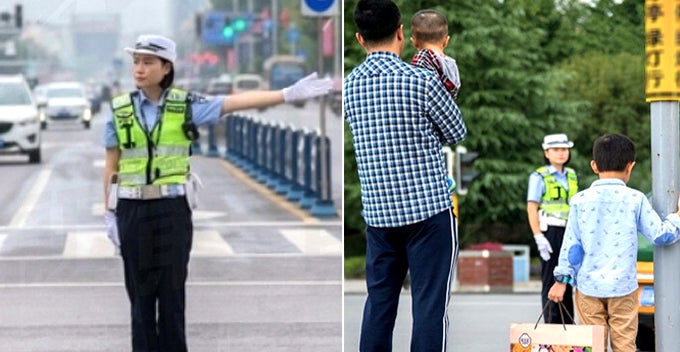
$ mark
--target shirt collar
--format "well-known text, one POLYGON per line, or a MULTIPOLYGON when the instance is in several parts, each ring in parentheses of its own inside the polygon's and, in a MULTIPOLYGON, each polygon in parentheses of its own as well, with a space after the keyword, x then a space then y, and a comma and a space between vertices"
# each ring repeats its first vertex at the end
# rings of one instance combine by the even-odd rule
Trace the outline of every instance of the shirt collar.
POLYGON ((396 54, 392 52, 388 51, 374 51, 376 52, 372 52, 367 55, 367 59, 377 59, 386 58, 400 60, 399 56, 396 54))
POLYGON ((548 164, 547 167, 548 172, 551 174, 558 174, 562 175, 566 174, 566 167, 563 167, 564 171, 565 172, 561 173, 551 164, 548 164))
MULTIPOLYGON (((152 105, 154 105, 154 103, 144 94, 143 90, 140 89, 138 90, 139 94, 139 105, 141 106, 145 103, 152 105)), ((162 106, 166 95, 167 89, 161 94, 161 95, 158 106, 162 106)))
POLYGON ((620 179, 616 178, 608 178, 606 179, 598 179, 594 181, 591 185, 591 187, 594 186, 617 185, 625 186, 626 185, 624 181, 620 179))

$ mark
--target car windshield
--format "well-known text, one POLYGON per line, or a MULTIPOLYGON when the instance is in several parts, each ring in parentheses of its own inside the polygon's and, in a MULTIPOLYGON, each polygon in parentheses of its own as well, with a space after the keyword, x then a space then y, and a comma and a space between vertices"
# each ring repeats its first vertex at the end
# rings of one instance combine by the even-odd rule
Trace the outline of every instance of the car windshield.
POLYGON ((28 91, 24 87, 21 83, 7 83, 5 84, 0 84, 0 105, 26 105, 31 104, 31 98, 28 91))
POLYGON ((238 82, 237 86, 241 89, 258 89, 260 86, 260 82, 256 80, 243 80, 238 82))
POLYGON ((80 97, 84 96, 83 90, 76 88, 50 88, 47 92, 47 98, 61 98, 80 97))

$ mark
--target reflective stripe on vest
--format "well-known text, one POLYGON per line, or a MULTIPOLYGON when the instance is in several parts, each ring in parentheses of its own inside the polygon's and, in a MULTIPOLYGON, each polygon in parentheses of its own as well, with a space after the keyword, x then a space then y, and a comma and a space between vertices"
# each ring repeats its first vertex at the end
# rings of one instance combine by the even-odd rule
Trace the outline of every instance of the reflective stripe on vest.
POLYGON ((187 103, 187 92, 173 88, 166 93, 163 105, 163 112, 158 123, 154 126, 152 132, 148 134, 138 121, 130 93, 113 98, 112 105, 114 112, 114 122, 119 143, 120 154, 118 178, 120 186, 135 186, 147 184, 185 184, 189 169, 190 145, 191 141, 186 137, 183 128, 185 121, 185 113, 190 107, 187 103))
POLYGON ((578 192, 578 180, 575 172, 572 168, 565 167, 568 187, 568 191, 557 181, 553 174, 549 172, 547 167, 543 166, 536 169, 537 173, 542 176, 545 186, 545 191, 541 199, 541 203, 539 209, 543 210, 547 215, 564 220, 568 219, 569 207, 568 201, 578 192))

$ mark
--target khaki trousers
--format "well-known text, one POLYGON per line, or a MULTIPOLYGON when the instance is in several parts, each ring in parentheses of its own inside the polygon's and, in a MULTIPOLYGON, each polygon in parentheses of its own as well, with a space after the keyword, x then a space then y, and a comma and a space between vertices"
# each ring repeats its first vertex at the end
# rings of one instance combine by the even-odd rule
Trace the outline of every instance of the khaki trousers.
POLYGON ((611 334, 611 345, 613 352, 636 352, 636 346, 635 342, 638 328, 638 312, 639 300, 637 291, 622 297, 606 298, 601 298, 591 297, 583 294, 574 289, 576 310, 581 324, 590 325, 600 325, 605 326, 605 346, 608 339, 608 335, 611 334))

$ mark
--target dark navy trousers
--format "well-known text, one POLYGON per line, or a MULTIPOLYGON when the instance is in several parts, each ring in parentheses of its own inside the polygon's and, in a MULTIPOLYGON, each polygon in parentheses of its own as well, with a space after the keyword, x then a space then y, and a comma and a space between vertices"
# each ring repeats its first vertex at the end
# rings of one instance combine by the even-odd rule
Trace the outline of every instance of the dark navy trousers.
POLYGON ((367 226, 366 276, 368 295, 364 308, 359 350, 363 352, 379 352, 392 351, 393 332, 401 290, 407 271, 410 270, 413 321, 411 347, 412 352, 435 351, 446 351, 448 326, 449 324, 447 311, 449 302, 454 270, 458 254, 457 222, 450 209, 420 222, 396 228, 379 228, 367 226))
POLYGON ((131 305, 132 352, 187 352, 185 329, 185 285, 193 232, 191 212, 185 198, 181 198, 150 200, 119 200, 117 208, 117 222, 121 243, 121 253, 124 263, 125 285, 131 305))
POLYGON ((553 226, 548 226, 548 230, 544 234, 546 238, 549 242, 553 250, 550 259, 546 261, 541 260, 542 266, 542 307, 547 306, 544 313, 544 319, 545 323, 558 324, 562 324, 564 318, 564 323, 569 324, 574 324, 573 320, 569 316, 574 317, 573 289, 571 285, 567 284, 563 300, 564 306, 569 314, 564 313, 560 314, 560 306, 556 303, 549 300, 548 295, 550 289, 554 283, 554 270, 558 263, 558 259, 564 236, 565 227, 553 226))

